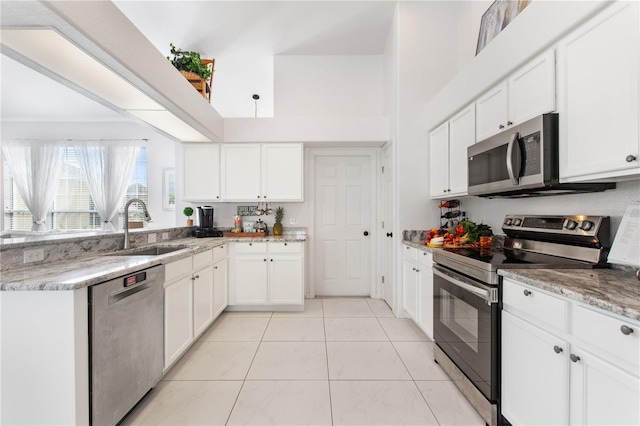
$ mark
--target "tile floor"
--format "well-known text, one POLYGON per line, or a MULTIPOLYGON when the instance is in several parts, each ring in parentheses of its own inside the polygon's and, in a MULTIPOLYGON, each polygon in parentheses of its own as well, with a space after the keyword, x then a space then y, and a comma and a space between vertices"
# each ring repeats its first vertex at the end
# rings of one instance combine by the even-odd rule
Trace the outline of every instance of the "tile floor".
POLYGON ((432 359, 432 342, 409 320, 396 318, 383 300, 363 298, 327 298, 306 300, 304 313, 225 312, 167 374, 161 382, 123 422, 128 425, 465 425, 482 425, 486 424, 432 359))

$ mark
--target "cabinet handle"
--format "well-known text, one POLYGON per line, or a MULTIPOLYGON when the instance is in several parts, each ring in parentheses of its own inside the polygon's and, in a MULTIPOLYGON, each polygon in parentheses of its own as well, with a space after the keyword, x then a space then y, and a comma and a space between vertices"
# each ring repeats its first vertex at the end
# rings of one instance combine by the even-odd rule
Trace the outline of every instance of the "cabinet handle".
POLYGON ((447 192, 451 192, 451 189, 447 189, 447 192))
POLYGON ((626 156, 625 160, 630 163, 631 162, 636 161, 637 157, 633 155, 630 155, 626 156))
POLYGON ((411 269, 414 271, 416 271, 416 268, 414 267, 411 269))
POLYGON ((262 197, 259 195, 256 197, 259 199, 262 197))
POLYGON ((249 243, 249 246, 252 246, 252 243, 249 243))
POLYGON ((506 127, 504 125, 500 124, 499 127, 499 129, 503 129, 506 127))
POLYGON ((214 266, 214 269, 218 269, 218 267, 216 266, 214 266))
POLYGON ((217 196, 216 195, 216 199, 219 199, 221 197, 217 196))
POLYGON ((287 243, 285 241, 284 246, 287 246, 287 243))
POLYGON ((443 193, 446 193, 448 191, 445 189, 443 189, 443 193))
POLYGON ((508 121, 507 124, 509 126, 513 125, 513 122, 512 121, 508 121))
POLYGON ((263 199, 266 199, 268 197, 265 195, 264 194, 263 199))
POLYGON ((408 250, 411 248, 408 246, 406 246, 406 249, 408 250))
POLYGON ((191 279, 194 280, 199 279, 199 275, 195 275, 194 277, 193 275, 191 279))
POLYGON ((524 293, 524 296, 528 296, 531 295, 531 291, 525 289, 523 293, 524 293))
POLYGON ((561 347, 560 347, 556 345, 553 348, 554 352, 558 354, 564 351, 563 350, 561 347))
POLYGON ((273 259, 270 259, 271 262, 273 262, 273 259))
POLYGON ((266 258, 262 260, 265 262, 268 260, 266 258))
POLYGON ((575 363, 579 361, 580 359, 580 357, 572 353, 571 355, 570 353, 570 357, 571 361, 575 363))
POLYGON ((634 332, 633 328, 629 327, 625 325, 622 325, 620 328, 621 332, 625 335, 629 335, 634 332))
POLYGON ((416 272, 420 272, 420 270, 419 269, 415 269, 416 272))

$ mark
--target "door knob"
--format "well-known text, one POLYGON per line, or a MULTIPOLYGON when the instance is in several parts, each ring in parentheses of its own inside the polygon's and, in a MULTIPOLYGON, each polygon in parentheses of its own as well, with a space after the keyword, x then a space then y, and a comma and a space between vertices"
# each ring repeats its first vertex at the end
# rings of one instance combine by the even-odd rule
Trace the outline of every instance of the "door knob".
POLYGON ((627 162, 632 162, 636 160, 637 158, 636 156, 632 155, 628 155, 628 157, 627 155, 625 159, 626 161, 627 162))
POLYGON ((560 353, 564 350, 560 347, 556 345, 555 345, 553 349, 554 349, 554 352, 559 354, 560 353))
POLYGON ((369 232, 368 231, 364 231, 364 236, 368 236, 369 234, 369 232))
POLYGON ((531 293, 531 291, 525 289, 523 293, 524 293, 524 296, 529 296, 531 293))
POLYGON ((390 233, 386 233, 386 236, 389 237, 393 237, 393 233, 391 231, 390 233))
POLYGON ((574 354, 570 354, 570 360, 575 363, 580 360, 580 357, 574 354))
POLYGON ((629 335, 634 332, 633 328, 629 327, 625 325, 622 325, 620 328, 622 333, 625 335, 629 335))

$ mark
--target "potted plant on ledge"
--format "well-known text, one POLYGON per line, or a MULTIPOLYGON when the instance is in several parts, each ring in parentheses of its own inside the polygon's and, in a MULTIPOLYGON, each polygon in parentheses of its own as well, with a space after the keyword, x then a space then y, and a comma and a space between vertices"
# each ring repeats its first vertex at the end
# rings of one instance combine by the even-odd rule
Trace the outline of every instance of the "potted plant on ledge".
POLYGON ((199 53, 194 51, 186 51, 176 48, 171 42, 170 47, 173 58, 167 56, 167 58, 174 66, 192 85, 204 97, 210 102, 212 77, 214 68, 215 59, 202 59, 199 53))

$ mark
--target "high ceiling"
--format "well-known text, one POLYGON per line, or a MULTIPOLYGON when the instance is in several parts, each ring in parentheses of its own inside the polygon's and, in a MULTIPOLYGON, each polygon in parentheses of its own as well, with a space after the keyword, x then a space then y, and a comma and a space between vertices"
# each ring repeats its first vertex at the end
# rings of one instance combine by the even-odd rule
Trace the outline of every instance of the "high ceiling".
MULTIPOLYGON (((203 57, 216 59, 213 106, 225 117, 251 117, 254 112, 253 93, 261 94, 260 117, 273 115, 273 56, 278 55, 367 55, 382 54, 392 21, 396 2, 368 0, 352 1, 247 1, 241 0, 221 1, 125 1, 113 1, 141 32, 165 55, 169 55, 169 42, 185 50, 198 50, 203 57)), ((115 112, 7 58, 2 55, 2 119, 49 121, 91 121, 127 119, 115 112)))

